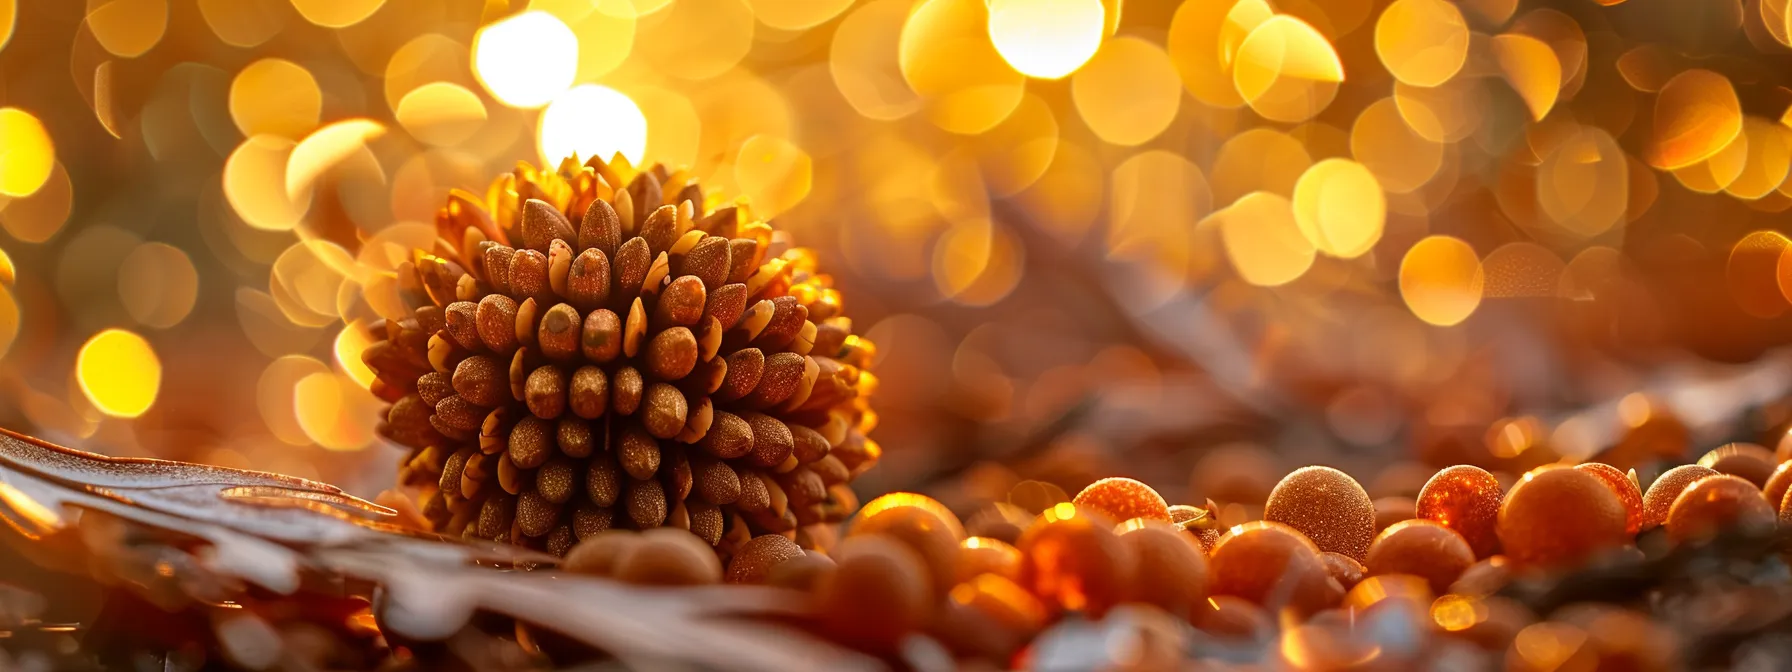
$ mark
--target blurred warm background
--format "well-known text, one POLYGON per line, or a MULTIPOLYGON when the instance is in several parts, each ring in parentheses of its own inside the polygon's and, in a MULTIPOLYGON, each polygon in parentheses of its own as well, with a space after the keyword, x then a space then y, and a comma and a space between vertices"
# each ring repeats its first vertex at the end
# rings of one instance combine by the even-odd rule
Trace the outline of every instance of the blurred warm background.
POLYGON ((1176 501, 1256 501, 1289 467, 1324 462, 1356 473, 1376 496, 1416 489, 1387 464, 1472 462, 1510 473, 1557 459, 1756 439, 1784 424, 1791 282, 1792 128, 1787 0, 538 0, 0 0, 0 354, 0 424, 106 454, 166 457, 324 478, 367 496, 391 482, 397 452, 382 445, 360 355, 398 259, 433 237, 432 215, 452 187, 476 192, 521 160, 554 164, 572 152, 691 166, 707 188, 741 195, 818 254, 845 296, 857 330, 878 344, 880 467, 857 482, 862 494, 921 487, 957 503, 1004 498, 1023 479, 1073 492, 1100 475, 1135 475, 1176 501))

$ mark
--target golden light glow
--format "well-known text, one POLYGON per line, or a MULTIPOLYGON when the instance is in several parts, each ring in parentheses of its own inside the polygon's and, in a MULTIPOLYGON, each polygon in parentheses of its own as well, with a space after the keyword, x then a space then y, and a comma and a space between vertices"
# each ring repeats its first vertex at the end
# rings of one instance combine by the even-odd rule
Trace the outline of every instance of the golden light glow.
POLYGON ((328 28, 340 28, 353 25, 366 19, 383 5, 384 0, 291 0, 293 5, 306 20, 314 24, 328 28))
POLYGON ((127 312, 142 325, 164 330, 179 323, 191 312, 197 298, 199 278, 191 260, 183 250, 164 243, 149 242, 140 244, 125 257, 118 270, 118 295, 127 312))
POLYGON ((0 195, 0 224, 9 234, 23 242, 45 242, 61 231, 71 211, 73 203, 72 185, 65 171, 59 162, 54 164, 48 180, 31 196, 6 201, 0 195))
POLYGON ((1213 195, 1216 202, 1229 203, 1250 192, 1260 190, 1288 197, 1293 197, 1296 182, 1312 163, 1306 147, 1294 137, 1271 128, 1254 128, 1233 136, 1222 145, 1214 159, 1210 170, 1213 195))
POLYGON ((1536 168, 1535 197, 1539 211, 1551 222, 1578 238, 1589 238, 1605 232, 1622 222, 1629 205, 1630 167, 1618 142, 1601 128, 1576 126, 1565 130, 1542 157, 1542 163, 1536 168))
POLYGON ((741 144, 734 166, 734 178, 743 195, 750 199, 756 214, 765 217, 771 217, 783 213, 799 203, 809 194, 813 181, 813 163, 811 157, 799 147, 783 138, 761 135, 754 135, 741 144))
POLYGON ((619 152, 633 162, 639 163, 645 155, 648 133, 648 123, 640 108, 627 96, 609 87, 587 84, 572 88, 554 100, 541 115, 538 133, 538 150, 548 165, 557 164, 561 159, 576 154, 582 159, 593 156, 608 158, 619 152))
POLYGON ((1462 240, 1448 236, 1434 235, 1421 240, 1408 250, 1400 264, 1399 283, 1402 297, 1413 314, 1429 324, 1440 326, 1452 326, 1468 318, 1482 301, 1484 277, 1481 262, 1472 247, 1462 240))
POLYGON ((457 145, 479 130, 487 120, 487 113, 483 103, 476 94, 459 85, 447 82, 433 82, 416 88, 405 94, 395 109, 395 118, 408 133, 420 141, 433 146, 444 147, 457 145))
POLYGON ((32 195, 49 180, 55 161, 54 147, 48 134, 40 121, 30 113, 16 107, 0 108, 0 196, 18 198, 32 195))
POLYGON ((758 20, 768 26, 781 30, 794 31, 812 28, 833 18, 853 4, 853 0, 749 0, 748 2, 758 20))
POLYGON ((86 22, 93 35, 104 49, 114 55, 126 58, 140 56, 159 43, 167 29, 169 7, 168 0, 88 0, 86 22))
POLYGON ((666 12, 643 24, 635 46, 658 73, 695 81, 710 79, 727 71, 739 63, 753 47, 756 23, 753 10, 745 0, 679 0, 671 5, 666 12))
POLYGON ((337 363, 341 370, 363 388, 370 386, 376 375, 362 360, 361 354, 372 344, 373 340, 364 324, 359 320, 355 320, 343 326, 333 343, 333 353, 337 363))
POLYGON ((270 5, 281 0, 197 0, 198 7, 206 24, 221 41, 234 47, 247 48, 261 45, 276 35, 284 28, 286 13, 270 5))
POLYGON ((1524 101, 1534 120, 1542 120, 1553 108, 1562 84, 1563 75, 1560 63, 1548 44, 1530 36, 1518 34, 1505 34, 1494 37, 1491 42, 1494 55, 1506 80, 1524 101))
POLYGON ((1256 26, 1239 46, 1233 68, 1233 82, 1240 96, 1251 109, 1267 119, 1288 123, 1296 123, 1307 120, 1329 105, 1345 75, 1342 64, 1329 42, 1310 25, 1290 16, 1277 15, 1256 26))
POLYGON ((1692 69, 1680 73, 1664 84, 1656 98, 1651 147, 1646 157, 1649 164, 1659 169, 1674 170, 1708 159, 1730 144, 1742 132, 1742 113, 1735 90, 1727 78, 1710 70, 1692 69))
POLYGON ((0 0, 0 49, 4 49, 11 37, 17 20, 17 0, 0 0))
POLYGON ((1750 233, 1738 240, 1730 252, 1726 267, 1726 278, 1730 295, 1745 312, 1759 318, 1778 317, 1790 307, 1781 286, 1782 282, 1779 271, 1785 252, 1792 244, 1786 236, 1776 231, 1762 230, 1750 233))
POLYGON ((1385 98, 1368 106, 1357 117, 1350 134, 1350 146, 1352 157, 1371 171, 1385 190, 1392 193, 1411 193, 1430 181, 1439 171, 1444 159, 1444 146, 1421 137, 1405 124, 1393 99, 1385 98))
POLYGON ((1386 202, 1380 186, 1371 172, 1361 164, 1347 159, 1327 159, 1314 165, 1302 174, 1294 188, 1293 209, 1295 220, 1302 234, 1320 252, 1342 258, 1354 258, 1368 252, 1381 238, 1386 216, 1386 202))
POLYGON ((273 135, 257 135, 248 138, 236 148, 226 160, 222 176, 223 192, 233 209, 244 222, 256 229, 275 231, 289 230, 296 226, 309 208, 309 197, 295 200, 288 197, 285 187, 288 160, 297 144, 293 139, 273 135))
POLYGON ((829 71, 836 87, 854 111, 870 119, 881 120, 899 119, 920 109, 921 100, 905 81, 898 58, 898 46, 911 3, 906 0, 874 0, 855 9, 838 24, 831 42, 828 61, 829 71))
POLYGON ((1105 10, 1100 0, 991 0, 989 7, 988 34, 996 49, 1013 68, 1028 76, 1043 79, 1058 79, 1073 73, 1096 54, 1102 43, 1105 10))
POLYGON ((287 159, 284 175, 284 187, 288 199, 294 202, 304 200, 319 177, 357 153, 365 152, 367 143, 384 134, 386 128, 378 122, 368 119, 349 119, 330 124, 308 135, 295 146, 287 159))
POLYGON ((365 448, 374 440, 373 422, 380 404, 350 377, 330 372, 307 374, 294 385, 293 395, 298 426, 313 443, 330 450, 349 451, 365 448))
POLYGON ((1390 73, 1402 83, 1420 87, 1436 87, 1451 79, 1461 70, 1468 56, 1470 37, 1465 20, 1455 5, 1445 0, 1396 0, 1384 9, 1376 23, 1374 39, 1375 51, 1390 73))
POLYGON ((256 405, 263 422, 274 436, 282 442, 292 445, 308 445, 312 442, 298 423, 295 389, 298 382, 313 374, 328 374, 329 368, 320 361, 301 355, 286 355, 273 360, 260 374, 256 388, 256 405))
POLYGON ((1018 104, 1024 92, 1025 76, 1010 67, 990 41, 987 28, 988 10, 983 0, 925 0, 909 13, 898 40, 898 63, 902 77, 923 100, 929 119, 942 129, 961 134, 978 134, 1000 123, 1018 104))
POLYGON ((4 357, 10 350, 20 330, 22 317, 18 304, 11 291, 10 283, 6 286, 0 286, 0 357, 4 357))
POLYGON ((536 108, 547 104, 571 86, 577 73, 579 45, 576 35, 560 20, 545 12, 528 11, 488 24, 476 34, 473 45, 473 71, 489 92, 502 103, 518 108, 536 108))
POLYGON ((1072 95, 1077 109, 1085 122, 1096 135, 1106 142, 1127 146, 1139 145, 1159 135, 1177 115, 1181 93, 1175 68, 1162 49, 1140 38, 1124 37, 1107 42, 1089 63, 1072 77, 1072 95))
POLYGON ((1764 197, 1778 189, 1786 180, 1792 160, 1792 129, 1760 117, 1750 116, 1744 119, 1743 135, 1747 150, 1743 167, 1724 190, 1739 198, 1752 200, 1764 197))
POLYGON ((1185 87, 1198 100, 1210 106, 1222 108, 1234 108, 1244 104, 1232 83, 1231 72, 1232 53, 1221 48, 1221 33, 1237 0, 1219 0, 1214 2, 1184 2, 1179 5, 1172 19, 1166 41, 1167 52, 1174 63, 1185 87))
POLYGON ((316 79, 303 67, 284 59, 269 58, 253 62, 239 72, 232 81, 229 94, 229 108, 232 119, 245 136, 272 134, 296 140, 318 126, 322 105, 322 94, 316 79))
POLYGON ((1255 285, 1269 287, 1283 285, 1300 277, 1311 267, 1315 257, 1315 247, 1303 234, 1295 219, 1292 205, 1285 197, 1265 192, 1252 192, 1214 215, 1219 221, 1221 239, 1231 264, 1243 280, 1255 285))
POLYGON ((78 352, 75 368, 76 379, 86 398, 100 411, 113 417, 132 418, 142 415, 156 402, 162 375, 161 364, 154 349, 140 335, 120 329, 107 329, 88 339, 78 352))

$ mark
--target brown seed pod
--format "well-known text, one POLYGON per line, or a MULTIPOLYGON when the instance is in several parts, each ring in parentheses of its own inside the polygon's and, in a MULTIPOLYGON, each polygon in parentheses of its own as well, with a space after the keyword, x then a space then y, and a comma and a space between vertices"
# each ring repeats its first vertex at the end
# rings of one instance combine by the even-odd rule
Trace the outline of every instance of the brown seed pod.
POLYGON ((1772 530, 1776 523, 1777 513, 1752 483, 1738 476, 1716 475, 1701 479, 1685 489, 1676 497, 1665 523, 1669 538, 1680 544, 1707 540, 1722 532, 1733 530, 1748 533, 1758 533, 1764 530, 1772 530))
POLYGON ((1269 495, 1263 516, 1263 520, 1282 523, 1302 533, 1322 550, 1338 552, 1359 560, 1366 558, 1368 547, 1374 536, 1374 506, 1364 489, 1351 477, 1338 470, 1321 466, 1308 466, 1290 473, 1279 482, 1269 495))
POLYGON ((1758 488, 1763 487, 1777 464, 1773 452, 1761 446, 1750 443, 1731 443, 1709 451, 1698 460, 1697 464, 1721 473, 1738 476, 1750 482, 1758 488))
POLYGON ((1552 569, 1570 569, 1624 545, 1629 539, 1626 529, 1626 511, 1615 494, 1597 477, 1580 470, 1546 467, 1526 473, 1508 494, 1500 510, 1497 529, 1505 554, 1519 566, 1552 569))
POLYGON ((1641 529, 1647 531, 1665 523, 1674 502, 1681 492, 1693 483, 1706 477, 1719 474, 1715 470, 1697 465, 1682 465, 1669 470, 1658 476, 1648 489, 1643 498, 1643 513, 1641 529))
POLYGON ((1342 598, 1344 590, 1329 574, 1319 556, 1320 550, 1299 531, 1284 524, 1268 521, 1255 521, 1235 527, 1222 536, 1210 554, 1210 592, 1216 595, 1230 595, 1243 598, 1273 611, 1286 606, 1306 615, 1333 606, 1342 598))
POLYGON ((1184 619, 1191 617, 1196 607, 1205 603, 1208 592, 1209 572, 1206 552, 1196 540, 1170 524, 1143 518, 1134 518, 1121 526, 1119 537, 1134 558, 1135 566, 1129 601, 1155 605, 1171 615, 1184 619))
POLYGON ((1061 503, 1046 510, 1037 521, 1022 534, 1016 545, 1024 557, 1020 582, 1053 610, 1082 611, 1095 620, 1129 596, 1135 568, 1130 548, 1119 540, 1105 514, 1090 514, 1069 503, 1061 503))
POLYGON ((1633 536, 1641 530, 1643 511, 1643 503, 1642 494, 1637 484, 1631 477, 1609 465, 1601 463, 1584 463, 1573 467, 1579 470, 1585 471, 1597 477, 1610 488, 1626 510, 1626 525, 1627 533, 1633 536))
POLYGON ((804 551, 790 539, 780 535, 768 534, 752 538, 736 550, 728 565, 725 577, 727 583, 748 584, 766 584, 771 569, 780 563, 803 555, 804 551))
POLYGON ((569 550, 573 539, 609 525, 689 527, 706 540, 722 543, 723 523, 743 512, 739 535, 754 536, 843 521, 854 509, 847 483, 871 463, 876 447, 862 436, 872 425, 867 396, 875 385, 859 382, 873 351, 839 312, 840 297, 809 251, 790 247, 789 236, 729 205, 710 213, 705 205, 716 200, 682 172, 594 160, 583 165, 506 172, 483 202, 457 191, 435 220, 440 239, 395 269, 395 283, 411 314, 376 323, 364 359, 376 374, 370 389, 391 404, 379 433, 410 449, 398 476, 403 483, 436 482, 456 501, 473 501, 451 515, 446 496, 431 523, 551 550, 569 550), (626 479, 616 461, 622 432, 643 430, 669 454, 705 455, 707 482, 699 478, 694 461, 663 459, 649 471, 632 459, 626 479), (763 472, 730 501, 721 474, 763 472), (491 458, 460 457, 455 478, 443 481, 439 470, 464 447, 491 458), (747 329, 739 329, 749 301, 766 306, 747 329), (825 322, 832 349, 813 352, 825 322))
POLYGON ((1168 506, 1163 498, 1149 486, 1133 479, 1116 477, 1098 480, 1086 487, 1073 498, 1073 503, 1080 509, 1105 515, 1114 523, 1118 524, 1137 518, 1169 522, 1168 506))
POLYGON ((1426 580, 1435 594, 1444 594, 1466 569, 1475 562, 1474 555, 1466 541, 1452 529, 1429 519, 1414 519, 1395 524, 1383 531, 1372 543, 1365 566, 1368 575, 1409 574, 1418 576, 1426 580))
POLYGON ((1416 498, 1415 515, 1445 525, 1462 536, 1477 558, 1485 558, 1499 551, 1499 539, 1496 528, 1504 489, 1491 473, 1472 465, 1458 465, 1442 469, 1426 483, 1416 498))

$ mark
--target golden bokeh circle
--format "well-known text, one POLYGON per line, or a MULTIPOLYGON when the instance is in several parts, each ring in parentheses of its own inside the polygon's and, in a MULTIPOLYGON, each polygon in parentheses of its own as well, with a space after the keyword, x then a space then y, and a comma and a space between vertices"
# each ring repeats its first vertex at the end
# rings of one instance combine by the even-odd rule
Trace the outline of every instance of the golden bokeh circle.
POLYGON ((1420 240, 1408 249, 1401 262, 1399 273, 1399 285, 1402 298, 1415 316, 1433 326, 1452 326, 1465 320, 1476 310, 1483 298, 1484 274, 1481 262, 1472 247, 1460 239, 1448 236, 1434 235, 1420 240))
POLYGON ((1399 82, 1412 86, 1427 87, 1439 86, 1454 77, 1462 68, 1468 56, 1470 37, 1466 21, 1455 5, 1445 0, 1395 0, 1382 11, 1376 23, 1374 38, 1375 50, 1382 63, 1399 82))

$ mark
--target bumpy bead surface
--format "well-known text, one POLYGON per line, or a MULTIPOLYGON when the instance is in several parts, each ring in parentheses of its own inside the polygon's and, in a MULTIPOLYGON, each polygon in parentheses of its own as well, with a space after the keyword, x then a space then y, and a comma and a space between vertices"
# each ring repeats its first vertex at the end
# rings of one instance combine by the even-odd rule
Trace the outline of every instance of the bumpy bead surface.
POLYGON ((1456 465, 1439 471, 1427 482, 1418 495, 1415 512, 1417 517, 1432 520, 1452 529, 1462 536, 1477 558, 1485 558, 1499 552, 1497 525, 1503 490, 1495 477, 1484 469, 1470 465, 1456 465))
POLYGON ((1339 470, 1321 466, 1308 466, 1290 473, 1271 492, 1263 516, 1264 520, 1285 524, 1309 538, 1320 550, 1337 552, 1361 561, 1366 557, 1369 545, 1375 535, 1375 514, 1373 502, 1358 482, 1339 470))

